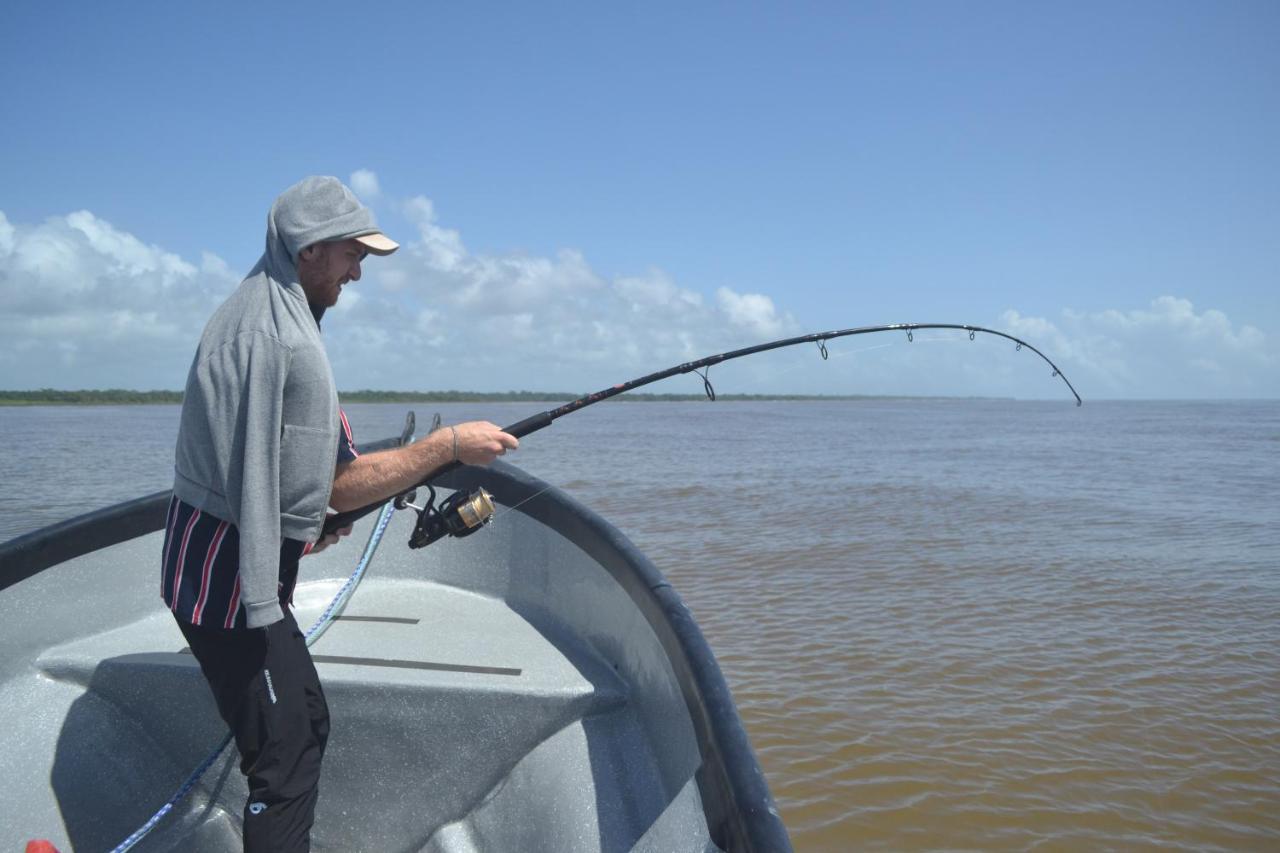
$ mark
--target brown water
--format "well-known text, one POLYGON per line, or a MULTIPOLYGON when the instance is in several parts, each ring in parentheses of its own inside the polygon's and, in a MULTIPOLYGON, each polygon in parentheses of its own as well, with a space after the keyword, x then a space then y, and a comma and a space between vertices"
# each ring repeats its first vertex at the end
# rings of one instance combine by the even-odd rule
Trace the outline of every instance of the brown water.
MULTIPOLYGON (((512 461, 564 488, 617 525, 665 572, 689 604, 719 658, 797 849, 1280 849, 1280 403, 1050 403, 901 401, 883 402, 609 404, 586 409, 527 439, 512 461)), ((10 535, 86 509, 60 503, 65 490, 95 488, 103 504, 166 487, 176 408, 0 410, 0 425, 30 453, 0 459, 0 477, 24 485, 0 501, 0 535, 10 535)), ((358 438, 398 433, 403 405, 349 407, 358 438)), ((506 424, 532 413, 527 405, 440 405, 447 421, 481 416, 506 424)))

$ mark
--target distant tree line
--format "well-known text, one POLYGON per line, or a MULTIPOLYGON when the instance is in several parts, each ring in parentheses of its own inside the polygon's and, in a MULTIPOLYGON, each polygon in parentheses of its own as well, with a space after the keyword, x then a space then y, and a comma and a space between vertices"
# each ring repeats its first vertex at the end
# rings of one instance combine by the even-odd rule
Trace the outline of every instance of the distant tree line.
MULTIPOLYGON (((160 390, 142 391, 123 389, 89 390, 40 389, 27 391, 0 391, 0 406, 49 405, 97 405, 178 404, 182 402, 184 392, 160 390)), ((509 391, 503 392, 477 392, 453 390, 419 392, 360 390, 339 393, 341 401, 347 403, 557 402, 575 399, 583 395, 570 392, 509 391)), ((726 401, 787 401, 876 399, 862 395, 816 395, 720 394, 716 399, 726 401)), ((653 402, 677 402, 705 400, 705 394, 662 394, 629 392, 611 399, 618 401, 653 402)))
POLYGON ((182 403, 183 392, 161 390, 143 391, 120 389, 92 390, 71 390, 41 389, 29 391, 12 391, 0 390, 0 405, 82 405, 135 404, 167 404, 182 403))
POLYGON ((479 392, 452 390, 416 392, 402 391, 359 390, 339 392, 340 401, 352 403, 394 403, 417 402, 431 403, 442 402, 510 402, 570 400, 582 395, 566 392, 541 392, 529 391, 479 392))
MULTIPOLYGON (((476 392, 453 390, 420 392, 359 390, 339 393, 342 402, 360 403, 455 402, 555 402, 572 400, 582 396, 584 392, 544 392, 532 391, 476 392)), ((718 394, 717 400, 735 401, 865 399, 862 395, 852 396, 754 394, 718 394)), ((610 399, 618 401, 646 401, 673 402, 706 400, 706 394, 647 393, 627 392, 610 399)))

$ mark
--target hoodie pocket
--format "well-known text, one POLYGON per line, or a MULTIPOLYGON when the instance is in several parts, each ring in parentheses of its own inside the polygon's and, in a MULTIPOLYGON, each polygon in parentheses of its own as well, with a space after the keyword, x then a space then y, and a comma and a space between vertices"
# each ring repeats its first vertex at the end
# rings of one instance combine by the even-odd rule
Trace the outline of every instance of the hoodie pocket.
POLYGON ((324 514, 334 473, 336 452, 329 449, 330 433, 324 429, 285 424, 281 440, 280 501, 282 514, 308 518, 320 518, 324 514))

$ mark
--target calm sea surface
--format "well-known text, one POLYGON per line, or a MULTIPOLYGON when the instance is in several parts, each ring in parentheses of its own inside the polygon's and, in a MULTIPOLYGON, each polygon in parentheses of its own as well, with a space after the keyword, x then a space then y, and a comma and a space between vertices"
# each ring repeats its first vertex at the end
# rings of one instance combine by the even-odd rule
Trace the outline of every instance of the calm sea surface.
MULTIPOLYGON (((592 407, 529 437, 511 461, 570 492, 621 528, 664 571, 689 604, 718 656, 798 850, 1099 848, 1280 849, 1280 403, 1102 403, 975 401, 825 402, 615 403, 592 407)), ((0 539, 169 485, 177 407, 0 408, 0 426, 12 449, 0 458, 0 539)), ((359 440, 398 434, 405 405, 354 405, 346 409, 359 440)), ((448 421, 482 418, 508 424, 539 410, 526 404, 418 406, 423 425, 437 408, 448 421)))

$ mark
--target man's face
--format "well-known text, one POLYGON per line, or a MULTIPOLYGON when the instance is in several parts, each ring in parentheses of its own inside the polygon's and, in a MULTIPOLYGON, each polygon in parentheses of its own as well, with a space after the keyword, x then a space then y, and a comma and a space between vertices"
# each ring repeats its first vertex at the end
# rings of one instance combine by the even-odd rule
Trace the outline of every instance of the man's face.
POLYGON ((340 241, 319 243, 305 248, 299 253, 297 266, 300 283, 310 304, 323 308, 329 308, 336 304, 343 286, 350 281, 358 281, 361 276, 361 264, 368 251, 356 240, 348 239, 340 241))

